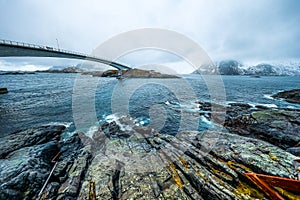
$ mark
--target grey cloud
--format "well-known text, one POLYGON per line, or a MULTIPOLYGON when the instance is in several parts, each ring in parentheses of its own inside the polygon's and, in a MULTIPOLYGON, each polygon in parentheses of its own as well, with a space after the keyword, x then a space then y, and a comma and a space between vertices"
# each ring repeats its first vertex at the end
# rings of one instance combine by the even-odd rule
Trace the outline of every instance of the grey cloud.
MULTIPOLYGON (((247 0, 243 1, 235 0, 191 1, 155 0, 146 2, 137 0, 125 1, 101 1, 91 0, 87 1, 75 0, 63 0, 59 1, 47 0, 42 1, 34 0, 21 1, 15 0, 0 0, 0 38, 56 46, 56 37, 61 48, 80 51, 86 53, 90 53, 100 44, 116 34, 138 28, 150 27, 170 29, 186 35, 200 44, 214 60, 229 59, 248 60, 300 59, 299 51, 300 47, 299 41, 300 33, 299 23, 300 19, 300 1, 292 0, 247 0)), ((130 56, 121 60, 132 63, 141 63, 144 56, 130 56)), ((153 53, 150 57, 169 61, 178 59, 171 56, 153 53)))

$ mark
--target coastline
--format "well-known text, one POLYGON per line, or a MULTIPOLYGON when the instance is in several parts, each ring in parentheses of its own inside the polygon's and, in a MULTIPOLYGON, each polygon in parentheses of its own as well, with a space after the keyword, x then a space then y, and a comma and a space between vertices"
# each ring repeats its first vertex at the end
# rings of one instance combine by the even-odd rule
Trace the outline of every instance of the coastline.
MULTIPOLYGON (((65 127, 55 125, 24 130, 1 139, 1 159, 6 165, 2 165, 0 181, 0 198, 23 198, 27 199, 36 198, 53 166, 51 160, 58 152, 62 152, 58 163, 44 192, 44 197, 61 199, 70 198, 89 198, 92 183, 97 198, 112 198, 116 197, 120 199, 139 198, 140 191, 149 198, 175 197, 177 198, 196 199, 205 193, 207 197, 215 199, 240 198, 262 198, 264 194, 246 179, 244 172, 260 173, 285 177, 296 177, 297 173, 292 161, 300 154, 299 139, 299 122, 300 110, 259 107, 254 108, 246 103, 230 103, 226 108, 226 118, 224 126, 228 132, 210 130, 199 132, 184 131, 185 141, 170 135, 162 135, 145 127, 136 126, 128 117, 121 117, 118 121, 104 122, 94 134, 92 138, 86 137, 84 133, 77 133, 64 140, 60 137, 65 127), (23 191, 15 190, 12 186, 16 184, 23 188, 23 191), (213 149, 209 145, 211 140, 217 140, 213 149), (122 130, 121 127, 131 126, 133 130, 122 130), (288 129, 283 126, 294 127, 288 129), (129 190, 120 190, 121 187, 129 190), (149 189, 149 184, 154 186, 149 189)), ((201 114, 209 119, 212 113, 210 102, 197 102, 201 114)))

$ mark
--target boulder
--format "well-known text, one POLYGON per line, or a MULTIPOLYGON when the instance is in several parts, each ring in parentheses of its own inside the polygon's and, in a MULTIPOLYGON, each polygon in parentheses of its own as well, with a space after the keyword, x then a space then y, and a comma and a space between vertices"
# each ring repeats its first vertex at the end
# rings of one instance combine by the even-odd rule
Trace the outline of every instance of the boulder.
POLYGON ((0 199, 37 199, 37 195, 41 189, 49 174, 51 170, 52 165, 51 160, 59 150, 57 143, 53 142, 49 142, 47 143, 33 146, 29 147, 24 147, 14 151, 8 154, 5 159, 0 159, 0 199))
POLYGON ((0 88, 0 94, 4 94, 8 93, 8 89, 6 88, 0 88))
POLYGON ((21 131, 16 132, 4 137, 0 138, 0 160, 1 158, 5 158, 8 154, 12 152, 22 148, 45 143, 50 141, 53 140, 59 140, 61 133, 65 130, 65 126, 59 125, 51 126, 53 125, 49 126, 44 126, 37 128, 32 128, 27 130, 21 131))

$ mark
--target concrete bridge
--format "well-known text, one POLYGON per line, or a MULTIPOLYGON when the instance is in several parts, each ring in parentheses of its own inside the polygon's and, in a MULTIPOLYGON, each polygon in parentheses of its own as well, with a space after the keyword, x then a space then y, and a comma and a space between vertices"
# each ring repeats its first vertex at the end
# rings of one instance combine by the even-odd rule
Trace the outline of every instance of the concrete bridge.
POLYGON ((118 69, 120 73, 123 70, 127 70, 132 69, 128 66, 112 61, 104 59, 98 57, 94 57, 89 55, 77 52, 72 51, 68 51, 61 49, 51 47, 18 42, 6 40, 0 40, 0 57, 50 57, 63 58, 78 59, 85 60, 102 63, 118 69))

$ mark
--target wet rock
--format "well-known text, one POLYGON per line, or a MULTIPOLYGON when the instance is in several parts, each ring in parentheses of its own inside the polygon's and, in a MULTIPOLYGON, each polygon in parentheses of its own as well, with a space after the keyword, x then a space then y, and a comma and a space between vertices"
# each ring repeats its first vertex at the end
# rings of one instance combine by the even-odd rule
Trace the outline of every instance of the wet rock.
POLYGON ((7 136, 1 138, 0 143, 1 148, 0 149, 0 158, 4 158, 10 153, 17 150, 22 148, 45 143, 50 141, 53 140, 59 140, 61 134, 64 130, 66 126, 55 125, 57 126, 43 126, 38 128, 34 128, 22 131, 17 132, 7 136))
POLYGON ((89 162, 91 158, 91 154, 89 152, 88 147, 85 147, 80 138, 78 134, 74 134, 74 135, 67 139, 59 142, 60 150, 61 154, 59 159, 57 163, 57 166, 54 171, 52 177, 45 190, 46 199, 75 199, 78 195, 78 193, 81 187, 81 181, 83 178, 87 169, 89 162))
POLYGON ((300 122, 300 110, 273 109, 267 109, 269 110, 255 111, 245 111, 241 114, 238 113, 236 117, 229 117, 227 120, 225 125, 228 130, 232 131, 241 135, 245 135, 263 140, 275 145, 283 149, 294 147, 300 142, 300 134, 299 136, 300 128, 299 124, 300 122))
MULTIPOLYGON (((198 191, 204 199, 241 199, 262 198, 264 195, 258 188, 250 183, 244 176, 244 172, 252 172, 272 175, 284 177, 291 177, 295 178, 295 169, 293 165, 294 156, 284 151, 277 147, 265 142, 256 139, 252 139, 232 134, 208 131, 196 135, 194 140, 190 142, 194 145, 189 147, 187 142, 179 142, 181 147, 187 145, 189 148, 179 157, 174 156, 180 152, 178 149, 173 152, 173 158, 176 170, 181 171, 184 176, 189 182, 184 181, 184 179, 179 175, 183 185, 190 183, 194 187, 195 191, 198 191), (209 150, 208 142, 217 138, 213 148, 209 151, 205 151, 205 147, 209 150), (243 187, 245 190, 240 189, 243 187)), ((172 155, 168 148, 163 150, 169 154, 167 155, 172 155)), ((188 132, 184 134, 192 134, 188 132)), ((162 135, 162 140, 165 140, 162 135)))
POLYGON ((236 102, 238 103, 229 103, 229 104, 232 108, 233 106, 235 110, 247 110, 251 108, 253 106, 248 105, 250 104, 244 103, 240 103, 236 102))
POLYGON ((61 146, 60 150, 61 154, 56 167, 53 173, 53 177, 55 177, 56 181, 60 183, 61 183, 65 182, 68 177, 67 169, 68 171, 72 165, 73 165, 74 161, 82 151, 83 145, 80 139, 77 134, 76 134, 64 141, 60 141, 60 146, 61 146))
POLYGON ((250 133, 251 136, 261 139, 284 149, 290 148, 296 146, 300 141, 300 134, 299 136, 300 129, 299 125, 300 115, 300 111, 276 110, 268 110, 264 111, 253 112, 251 115, 255 119, 256 123, 250 123, 244 126, 232 127, 230 129, 241 134, 242 130, 250 133))
MULTIPOLYGON (((218 113, 216 112, 224 113, 226 111, 226 107, 222 105, 210 102, 197 102, 195 103, 199 104, 199 112, 200 116, 203 116, 211 120, 212 113, 218 113)), ((222 113, 218 118, 218 115, 214 115, 214 121, 222 124, 224 120, 223 117, 222 113)))
POLYGON ((82 179, 84 178, 87 169, 91 158, 91 155, 88 150, 84 149, 78 156, 74 161, 68 170, 66 170, 67 178, 62 184, 58 190, 57 195, 57 199, 70 199, 75 198, 78 196, 81 186, 82 179))
POLYGON ((0 94, 4 94, 8 93, 8 89, 6 88, 0 88, 0 94))
POLYGON ((99 128, 100 131, 104 132, 104 133, 108 138, 115 137, 121 132, 120 129, 120 128, 115 121, 111 122, 104 122, 99 128))
POLYGON ((162 135, 141 127, 134 127, 134 133, 131 137, 124 139, 111 139, 102 144, 106 147, 94 153, 95 156, 89 167, 83 182, 79 195, 79 199, 88 199, 91 192, 95 195, 96 199, 240 199, 267 198, 263 192, 249 181, 244 175, 245 172, 249 172, 260 173, 284 177, 290 177, 295 178, 297 173, 293 165, 293 161, 295 156, 269 143, 260 140, 227 133, 209 131, 203 132, 185 132, 181 134, 184 138, 179 138, 168 135, 162 135))
POLYGON ((207 102, 197 102, 199 105, 199 109, 203 111, 211 111, 211 103, 207 102))
MULTIPOLYGON (((66 127, 63 126, 44 126, 42 127, 29 129, 24 131, 20 131, 8 136, 2 137, 0 149, 1 154, 0 169, 0 199, 37 199, 40 191, 54 165, 52 161, 53 157, 59 152, 62 145, 62 139, 59 143, 60 135, 66 127)), ((55 193, 58 190, 56 181, 53 176, 50 180, 53 182, 49 194, 55 193)), ((77 148, 74 148, 69 152, 73 152, 77 148)), ((50 194, 48 198, 53 198, 50 194)))
POLYGON ((79 195, 79 199, 89 199, 91 183, 94 185, 96 199, 163 199, 167 198, 178 199, 188 199, 188 196, 175 185, 170 174, 154 151, 149 150, 150 146, 144 138, 136 137, 132 137, 125 140, 116 139, 110 140, 104 145, 106 146, 105 151, 95 152, 95 157, 90 165, 79 195))
POLYGON ((271 109, 266 106, 262 105, 261 105, 257 105, 254 107, 260 110, 266 110, 271 109))
MULTIPOLYGON (((54 141, 29 147, 23 147, 6 155, 1 171, 1 198, 26 199, 35 198, 53 165, 50 161, 54 152, 61 151, 61 155, 53 174, 43 194, 46 199, 267 199, 264 193, 244 176, 245 171, 289 178, 296 178, 298 174, 293 164, 295 156, 279 147, 259 139, 246 137, 236 134, 214 131, 206 131, 202 132, 192 131, 179 132, 176 136, 168 135, 163 135, 150 128, 136 126, 130 119, 125 118, 115 122, 103 123, 91 138, 83 133, 76 134, 66 140, 54 141), (119 137, 120 133, 129 135, 127 137, 119 137), (132 127, 127 131, 126 126, 132 127)), ((296 121, 296 115, 285 111, 274 114, 263 111, 257 111, 252 114, 256 117, 258 125, 269 122, 271 116, 274 123, 275 116, 281 120, 286 118, 290 119, 291 114, 296 121)), ((251 134, 249 126, 254 124, 243 124, 243 129, 251 134)), ((278 121, 273 127, 283 126, 278 121)), ((244 105, 236 105, 242 109, 244 105)))
POLYGON ((274 95, 271 96, 274 98, 279 99, 283 99, 288 102, 293 103, 295 103, 300 104, 300 89, 295 89, 293 90, 292 90, 280 92, 274 95))
POLYGON ((44 198, 48 200, 55 200, 57 195, 58 190, 60 186, 60 183, 56 182, 50 182, 46 187, 44 194, 44 198))
POLYGON ((37 195, 41 189, 47 177, 50 172, 52 164, 50 162, 52 158, 59 150, 57 143, 53 142, 49 142, 44 144, 21 148, 12 152, 7 155, 5 159, 1 159, 0 172, 0 199, 32 199, 37 198, 37 195))
MULTIPOLYGON (((126 130, 121 130, 120 126, 114 121, 110 122, 104 122, 99 128, 98 133, 100 136, 103 132, 107 138, 111 139, 116 138, 123 139, 127 138, 131 136, 131 133, 129 132, 124 131, 126 130)), ((94 135, 94 140, 96 136, 97 135, 94 135)), ((130 124, 131 127, 134 124, 130 124)))

